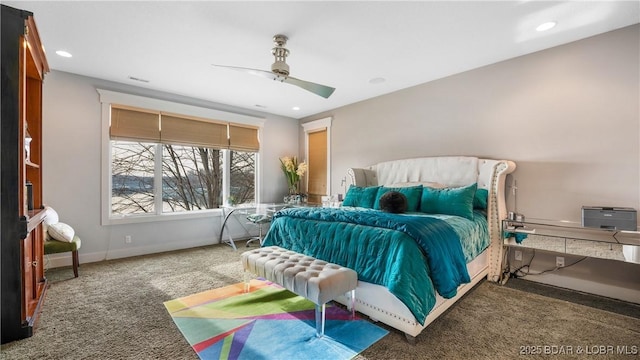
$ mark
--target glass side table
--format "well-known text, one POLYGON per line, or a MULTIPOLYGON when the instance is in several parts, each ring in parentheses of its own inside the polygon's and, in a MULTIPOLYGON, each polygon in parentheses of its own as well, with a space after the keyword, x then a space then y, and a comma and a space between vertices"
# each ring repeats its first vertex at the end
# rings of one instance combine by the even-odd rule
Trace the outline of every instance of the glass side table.
POLYGON ((640 264, 640 231, 614 230, 584 227, 579 224, 571 222, 539 219, 528 219, 525 221, 503 220, 502 226, 505 237, 504 244, 508 246, 530 248, 575 255, 592 257, 622 261, 640 264), (515 239, 523 240, 519 242, 515 239))

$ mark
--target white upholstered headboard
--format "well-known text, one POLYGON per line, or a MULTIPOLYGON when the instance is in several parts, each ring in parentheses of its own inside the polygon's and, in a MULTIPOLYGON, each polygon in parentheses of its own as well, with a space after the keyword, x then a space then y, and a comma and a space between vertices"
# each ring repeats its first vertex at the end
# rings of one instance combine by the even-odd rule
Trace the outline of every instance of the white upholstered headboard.
POLYGON ((488 189, 490 185, 494 164, 500 160, 480 159, 475 157, 451 156, 444 157, 427 157, 407 159, 384 162, 361 169, 349 168, 349 174, 353 183, 359 186, 365 186, 388 185, 405 182, 435 182, 451 186, 465 186, 474 183, 478 183, 478 187, 488 189))
POLYGON ((487 213, 491 243, 489 255, 490 259, 489 280, 498 281, 501 273, 502 256, 504 251, 501 233, 501 221, 507 217, 505 183, 506 175, 514 171, 517 165, 512 161, 504 160, 484 159, 466 156, 439 156, 437 157, 423 157, 382 162, 365 168, 348 168, 348 175, 352 184, 362 187, 412 182, 435 182, 451 187, 458 187, 477 183, 478 187, 489 190, 487 213))

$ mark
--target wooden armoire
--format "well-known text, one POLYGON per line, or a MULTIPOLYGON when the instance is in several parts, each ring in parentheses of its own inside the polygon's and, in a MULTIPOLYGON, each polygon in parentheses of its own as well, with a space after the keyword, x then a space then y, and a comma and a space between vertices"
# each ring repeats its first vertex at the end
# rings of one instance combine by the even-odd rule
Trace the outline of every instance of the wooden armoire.
POLYGON ((44 275, 43 256, 43 245, 44 237, 42 224, 45 214, 43 207, 42 181, 42 84, 45 75, 49 70, 43 47, 31 12, 1 5, 1 91, 0 166, 0 206, 1 326, 1 342, 4 343, 31 336, 44 299, 47 283, 44 275))

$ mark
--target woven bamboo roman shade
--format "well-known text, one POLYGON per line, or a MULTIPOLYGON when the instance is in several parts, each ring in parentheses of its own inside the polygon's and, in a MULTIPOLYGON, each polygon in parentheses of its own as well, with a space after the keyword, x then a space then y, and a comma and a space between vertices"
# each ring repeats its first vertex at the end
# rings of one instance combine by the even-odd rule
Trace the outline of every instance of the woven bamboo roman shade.
POLYGON ((115 140, 129 140, 149 142, 160 142, 160 112, 145 111, 138 109, 133 109, 121 107, 112 107, 111 112, 110 139, 115 140))
POLYGON ((162 114, 161 117, 161 143, 221 149, 228 147, 227 131, 227 123, 216 123, 198 120, 175 116, 162 114))
POLYGON ((243 126, 234 124, 229 124, 229 149, 231 150, 251 152, 257 152, 259 148, 258 129, 254 127, 243 126))
POLYGON ((321 196, 328 195, 327 186, 327 128, 317 131, 308 134, 309 151, 308 152, 308 162, 309 168, 307 176, 308 176, 308 202, 313 203, 321 203, 321 196))
POLYGON ((126 140, 190 146, 253 152, 259 151, 258 128, 251 126, 191 117, 175 114, 169 114, 151 110, 140 109, 119 105, 112 105, 111 112, 110 139, 115 140, 126 140))

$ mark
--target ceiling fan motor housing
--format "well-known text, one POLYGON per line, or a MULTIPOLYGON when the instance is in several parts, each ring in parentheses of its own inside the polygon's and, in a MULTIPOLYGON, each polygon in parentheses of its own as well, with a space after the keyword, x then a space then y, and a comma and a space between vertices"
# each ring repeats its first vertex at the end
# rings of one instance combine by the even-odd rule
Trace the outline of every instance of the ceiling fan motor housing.
MULTIPOLYGON (((272 72, 285 77, 289 75, 289 67, 286 63, 286 58, 289 54, 289 50, 284 47, 288 39, 287 36, 280 34, 273 36, 273 40, 276 46, 277 47, 272 48, 272 53, 275 57, 275 61, 271 67, 272 72)), ((285 79, 275 79, 282 81, 285 79)))

